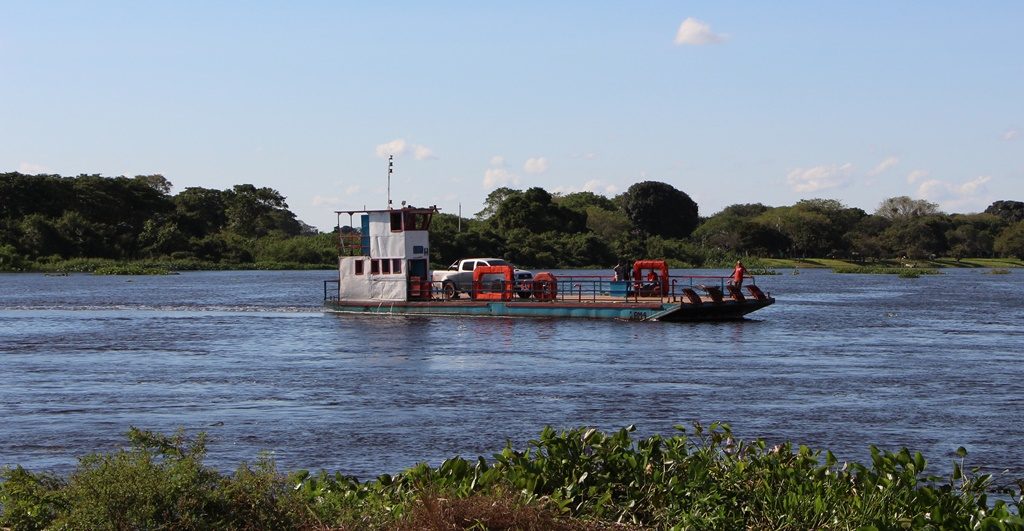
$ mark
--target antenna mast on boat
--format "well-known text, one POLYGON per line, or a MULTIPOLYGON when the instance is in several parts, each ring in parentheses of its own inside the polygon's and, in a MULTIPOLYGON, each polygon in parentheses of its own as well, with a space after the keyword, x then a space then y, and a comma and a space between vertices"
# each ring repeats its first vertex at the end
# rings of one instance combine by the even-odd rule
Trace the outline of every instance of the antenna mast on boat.
POLYGON ((393 155, 389 155, 388 169, 387 186, 387 207, 389 210, 392 209, 392 201, 390 197, 390 181, 393 170, 393 155))

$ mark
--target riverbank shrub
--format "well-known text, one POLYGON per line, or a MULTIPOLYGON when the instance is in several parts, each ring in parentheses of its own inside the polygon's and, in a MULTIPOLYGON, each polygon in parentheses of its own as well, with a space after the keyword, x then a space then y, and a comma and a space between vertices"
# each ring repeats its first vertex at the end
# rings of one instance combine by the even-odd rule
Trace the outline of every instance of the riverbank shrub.
POLYGON ((1024 529, 1024 520, 1019 516, 1022 482, 1012 491, 996 489, 991 477, 964 468, 962 447, 948 477, 927 476, 925 457, 905 449, 893 453, 872 447, 869 464, 841 463, 833 454, 787 443, 770 447, 761 439, 748 442, 734 439, 728 425, 694 426, 691 431, 677 426, 677 434, 633 440, 631 426, 608 434, 589 427, 560 431, 547 427, 521 451, 509 445, 491 460, 451 458, 435 468, 421 463, 393 476, 385 474, 366 482, 338 473, 278 472, 273 461, 262 456, 253 467, 244 464, 228 476, 204 466, 205 437, 186 440, 181 432, 169 437, 132 428, 129 449, 83 458, 67 479, 17 468, 0 473, 0 526, 21 529, 67 528, 72 529, 641 529, 691 528, 696 529, 1024 529), (1000 493, 1000 499, 989 502, 992 493, 1000 493))

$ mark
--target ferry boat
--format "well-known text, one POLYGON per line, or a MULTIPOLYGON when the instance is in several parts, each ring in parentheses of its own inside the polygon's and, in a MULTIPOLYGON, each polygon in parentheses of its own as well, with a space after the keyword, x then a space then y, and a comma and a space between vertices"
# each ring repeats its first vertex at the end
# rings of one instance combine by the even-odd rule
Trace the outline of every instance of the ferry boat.
POLYGON ((774 303, 775 299, 761 290, 751 275, 744 279, 746 294, 727 277, 696 275, 671 275, 664 260, 643 260, 632 263, 630 280, 617 280, 599 275, 556 275, 543 271, 524 282, 512 265, 478 265, 472 272, 472 285, 466 290, 456 290, 446 281, 436 279, 429 266, 429 231, 432 218, 439 210, 435 207, 421 208, 405 207, 399 209, 336 211, 340 228, 343 215, 348 215, 351 228, 358 218, 358 230, 340 234, 340 250, 337 280, 324 280, 324 306, 328 312, 399 315, 477 316, 618 319, 622 320, 676 322, 736 320, 774 303))

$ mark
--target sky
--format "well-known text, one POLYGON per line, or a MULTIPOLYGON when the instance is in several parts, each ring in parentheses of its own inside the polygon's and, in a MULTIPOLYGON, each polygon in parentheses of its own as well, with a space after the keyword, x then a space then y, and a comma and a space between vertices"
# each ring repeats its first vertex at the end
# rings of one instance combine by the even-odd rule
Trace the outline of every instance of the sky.
POLYGON ((191 186, 224 189, 243 182, 278 189, 301 220, 326 231, 336 224, 335 210, 386 208, 387 155, 395 155, 391 199, 469 217, 481 210, 487 194, 499 186, 564 193, 587 191, 613 196, 644 180, 664 181, 692 196, 704 217, 735 203, 792 204, 802 199, 829 198, 872 213, 885 198, 903 195, 938 203, 945 212, 980 212, 994 200, 1024 200, 1024 1, 699 2, 532 2, 259 2, 33 2, 0 0, 0 172, 123 175, 162 174, 174 184, 173 194, 191 186))

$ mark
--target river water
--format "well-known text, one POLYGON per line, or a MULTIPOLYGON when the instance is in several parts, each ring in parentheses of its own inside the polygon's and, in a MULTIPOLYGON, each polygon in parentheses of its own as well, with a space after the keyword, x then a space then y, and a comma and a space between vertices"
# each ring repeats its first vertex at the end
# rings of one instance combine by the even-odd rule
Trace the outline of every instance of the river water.
POLYGON ((400 471, 422 460, 434 465, 453 455, 489 457, 510 441, 520 449, 546 425, 563 428, 587 425, 612 430, 634 423, 638 435, 671 434, 678 423, 727 421, 739 437, 794 442, 832 451, 842 460, 867 461, 869 445, 923 451, 935 472, 947 470, 958 445, 969 449, 967 463, 1007 477, 1024 477, 1024 363, 1024 270, 995 276, 975 268, 912 279, 878 275, 840 275, 818 269, 760 277, 758 283, 778 300, 744 322, 681 324, 578 320, 340 316, 321 312, 322 283, 332 272, 195 272, 156 277, 0 275, 0 464, 67 473, 82 455, 123 447, 128 426, 161 431, 208 432, 208 464, 227 472, 267 451, 283 470, 324 469, 366 478, 400 471))

